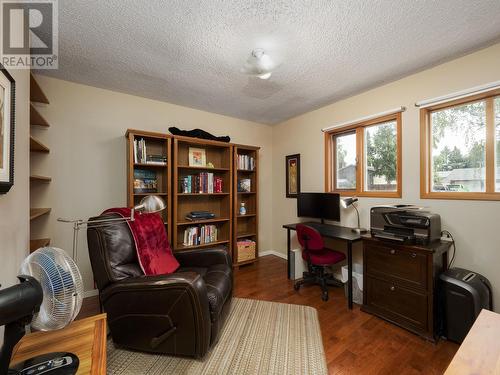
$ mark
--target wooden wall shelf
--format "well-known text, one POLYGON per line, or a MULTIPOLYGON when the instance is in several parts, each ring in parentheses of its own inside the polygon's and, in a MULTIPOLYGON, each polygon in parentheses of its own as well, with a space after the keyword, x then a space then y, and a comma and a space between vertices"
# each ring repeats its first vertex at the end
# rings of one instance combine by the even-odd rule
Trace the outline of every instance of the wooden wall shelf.
POLYGON ((30 74, 30 101, 35 102, 47 104, 49 104, 49 100, 48 99, 35 79, 33 75, 34 74, 30 74))
POLYGON ((30 151, 32 152, 49 153, 50 151, 50 149, 39 141, 30 136, 30 151))
MULTIPOLYGON (((47 97, 44 93, 32 74, 30 74, 30 102, 30 125, 48 128, 50 125, 33 104, 33 102, 46 104, 50 104, 47 97)), ((30 152, 49 154, 50 149, 45 145, 30 135, 30 152)), ((35 184, 48 184, 52 181, 51 177, 35 174, 30 166, 30 182, 32 183, 32 187, 35 188, 35 184)), ((41 247, 47 246, 51 243, 49 238, 30 238, 30 253, 41 247)), ((51 208, 30 208, 30 221, 31 221, 48 214, 51 212, 51 208)), ((30 190, 30 199, 34 198, 34 193, 38 190, 30 190)), ((37 230, 31 231, 32 235, 37 232, 37 230)), ((47 236, 47 233, 42 236, 47 236)))
POLYGON ((51 177, 35 175, 31 175, 30 177, 30 181, 33 182, 35 182, 48 183, 52 181, 52 179, 51 177))
POLYGON ((30 211, 30 220, 33 220, 42 216, 50 213, 51 209, 52 208, 31 208, 30 211))
POLYGON ((43 238, 41 239, 34 239, 30 240, 30 253, 31 253, 42 247, 45 247, 49 245, 50 243, 50 239, 48 238, 43 238))
POLYGON ((30 106, 30 125, 35 126, 50 127, 50 125, 45 119, 31 103, 30 106))

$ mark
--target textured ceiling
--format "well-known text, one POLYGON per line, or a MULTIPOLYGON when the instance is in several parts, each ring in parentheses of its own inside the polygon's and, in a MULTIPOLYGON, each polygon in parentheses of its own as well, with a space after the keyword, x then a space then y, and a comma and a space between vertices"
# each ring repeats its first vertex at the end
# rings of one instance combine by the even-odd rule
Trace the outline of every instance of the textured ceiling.
POLYGON ((179 0, 171 1, 149 0, 59 0, 59 70, 40 72, 54 77, 268 124, 274 124, 342 98, 474 50, 497 41, 500 36, 500 0, 338 0, 334 1, 248 0, 179 0), (281 65, 268 81, 251 78, 239 72, 253 48, 262 48, 281 65))

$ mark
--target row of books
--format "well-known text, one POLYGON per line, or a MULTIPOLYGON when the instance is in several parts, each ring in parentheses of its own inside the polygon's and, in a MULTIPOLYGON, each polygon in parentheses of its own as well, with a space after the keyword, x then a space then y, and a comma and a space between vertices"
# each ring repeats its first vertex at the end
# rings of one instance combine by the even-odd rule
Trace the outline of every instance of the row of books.
POLYGON ((195 246, 209 243, 216 242, 218 237, 218 228, 214 225, 202 225, 204 226, 189 227, 185 229, 184 233, 184 237, 183 246, 195 246))
POLYGON ((158 192, 158 181, 156 171, 138 169, 134 169, 134 193, 154 193, 158 192))
POLYGON ((242 154, 238 154, 237 157, 237 163, 238 169, 242 170, 246 170, 253 171, 255 168, 255 160, 252 156, 242 154))
POLYGON ((157 165, 167 165, 167 157, 163 155, 147 154, 147 146, 146 141, 142 138, 138 139, 134 139, 134 163, 148 164, 157 165))
POLYGON ((223 193, 223 182, 222 178, 214 175, 214 173, 208 172, 202 172, 197 175, 189 175, 185 176, 180 179, 180 187, 179 191, 182 193, 223 193))

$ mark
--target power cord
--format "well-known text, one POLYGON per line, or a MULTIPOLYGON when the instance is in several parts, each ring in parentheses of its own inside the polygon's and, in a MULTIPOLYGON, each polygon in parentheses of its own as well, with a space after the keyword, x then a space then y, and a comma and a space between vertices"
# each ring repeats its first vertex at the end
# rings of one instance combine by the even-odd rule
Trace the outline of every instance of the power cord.
POLYGON ((450 232, 446 230, 442 230, 441 233, 441 237, 446 236, 446 238, 450 239, 452 244, 453 252, 453 254, 449 263, 448 268, 451 268, 455 259, 456 253, 456 244, 453 236, 450 232))

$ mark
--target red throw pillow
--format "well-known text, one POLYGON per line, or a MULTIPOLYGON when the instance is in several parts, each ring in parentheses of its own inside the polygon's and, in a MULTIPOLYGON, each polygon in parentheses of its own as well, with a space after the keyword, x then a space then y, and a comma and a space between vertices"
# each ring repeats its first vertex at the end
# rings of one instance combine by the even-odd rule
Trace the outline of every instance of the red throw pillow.
MULTIPOLYGON (((168 240, 164 224, 160 215, 156 213, 135 213, 135 221, 127 221, 133 236, 140 265, 145 275, 154 275, 169 274, 175 272, 180 266, 173 254, 168 240)), ((131 210, 128 208, 113 208, 105 211, 104 213, 116 213, 124 217, 130 217, 131 210)))

